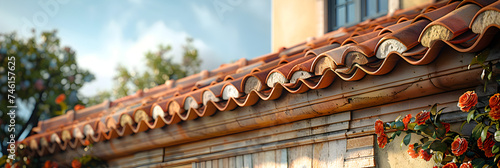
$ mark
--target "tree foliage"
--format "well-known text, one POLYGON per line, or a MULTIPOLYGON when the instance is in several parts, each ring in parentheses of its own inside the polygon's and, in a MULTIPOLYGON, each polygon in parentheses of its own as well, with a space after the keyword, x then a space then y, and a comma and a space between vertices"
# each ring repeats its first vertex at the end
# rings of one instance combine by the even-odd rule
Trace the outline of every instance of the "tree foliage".
MULTIPOLYGON (((179 79, 199 72, 202 60, 199 59, 198 54, 198 50, 194 47, 192 38, 187 38, 186 43, 183 47, 183 55, 181 63, 174 62, 172 55, 170 53, 173 48, 169 45, 159 45, 156 52, 149 51, 145 54, 146 66, 145 71, 141 72, 135 69, 131 71, 122 65, 117 66, 117 74, 114 78, 115 84, 112 95, 116 98, 123 97, 141 89, 150 88, 162 84, 171 79, 179 79)), ((109 92, 102 92, 101 95, 96 96, 96 99, 103 99, 103 97, 110 96, 109 92)))
POLYGON ((2 141, 2 153, 6 155, 6 142, 11 133, 15 134, 15 139, 18 140, 21 134, 26 131, 31 131, 31 129, 37 125, 38 121, 64 113, 63 107, 55 103, 55 98, 62 94, 66 96, 64 103, 70 110, 76 105, 82 103, 78 95, 78 90, 86 83, 91 81, 95 78, 90 72, 79 67, 76 58, 76 53, 70 47, 62 47, 56 31, 42 32, 38 37, 35 33, 30 37, 25 39, 20 37, 15 33, 0 34, 0 75, 0 105, 1 117, 2 121, 0 125, 0 137, 2 141), (28 118, 23 120, 20 116, 21 110, 17 108, 16 125, 14 131, 9 132, 7 128, 11 119, 9 115, 5 115, 8 110, 7 105, 10 105, 7 95, 9 94, 7 85, 8 69, 6 69, 10 57, 15 57, 15 91, 13 95, 16 97, 18 107, 22 106, 28 108, 28 118))

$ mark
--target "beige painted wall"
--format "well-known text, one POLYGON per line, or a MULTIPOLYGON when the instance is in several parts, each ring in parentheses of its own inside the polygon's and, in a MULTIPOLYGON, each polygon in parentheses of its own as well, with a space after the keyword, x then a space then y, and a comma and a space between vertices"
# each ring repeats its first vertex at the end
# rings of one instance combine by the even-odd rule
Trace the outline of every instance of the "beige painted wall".
MULTIPOLYGON (((387 144, 387 146, 383 149, 378 148, 378 145, 375 145, 376 151, 376 162, 378 167, 383 168, 391 168, 414 167, 428 167, 430 168, 434 166, 434 162, 432 158, 429 162, 424 160, 419 157, 415 159, 412 158, 407 154, 408 146, 403 145, 401 148, 400 142, 401 144, 403 137, 407 134, 403 133, 398 137, 391 143, 387 144)), ((413 136, 410 144, 415 143, 419 141, 420 137, 413 136)))
POLYGON ((409 8, 422 5, 431 3, 435 1, 438 1, 436 0, 401 0, 400 5, 400 6, 402 9, 409 8))
POLYGON ((324 6, 325 0, 272 0, 272 52, 276 51, 282 47, 289 47, 305 41, 309 37, 314 37, 322 35, 325 31, 324 20, 324 6))

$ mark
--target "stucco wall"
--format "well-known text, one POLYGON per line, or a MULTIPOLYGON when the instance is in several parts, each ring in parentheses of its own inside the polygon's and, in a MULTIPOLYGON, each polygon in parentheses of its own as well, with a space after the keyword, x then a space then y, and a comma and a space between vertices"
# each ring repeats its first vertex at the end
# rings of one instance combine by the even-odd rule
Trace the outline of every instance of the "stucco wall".
MULTIPOLYGON (((400 145, 404 136, 407 134, 403 133, 402 132, 401 136, 397 137, 394 141, 390 143, 383 149, 380 149, 376 144, 376 151, 375 155, 377 166, 381 168, 391 168, 414 167, 433 167, 434 163, 432 159, 428 162, 420 158, 413 159, 407 154, 408 147, 404 145, 401 147, 400 145)), ((411 144, 419 142, 420 137, 413 137, 410 143, 411 144)))
POLYGON ((272 0, 272 52, 277 51, 281 47, 288 47, 303 42, 309 37, 315 37, 323 34, 325 30, 324 27, 324 13, 323 15, 325 4, 324 0, 296 0, 292 1, 286 0, 272 0))
POLYGON ((435 1, 436 0, 401 0, 400 2, 400 6, 402 9, 409 8, 422 5, 431 3, 435 1))

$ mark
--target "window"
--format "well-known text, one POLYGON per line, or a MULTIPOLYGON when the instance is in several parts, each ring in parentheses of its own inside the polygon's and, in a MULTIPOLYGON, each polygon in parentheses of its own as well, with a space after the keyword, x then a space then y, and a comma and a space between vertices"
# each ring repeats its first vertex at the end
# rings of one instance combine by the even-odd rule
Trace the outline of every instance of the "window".
POLYGON ((388 10, 388 0, 328 0, 328 31, 330 31, 343 27, 351 26, 364 20, 378 17, 382 16, 386 14, 388 10))

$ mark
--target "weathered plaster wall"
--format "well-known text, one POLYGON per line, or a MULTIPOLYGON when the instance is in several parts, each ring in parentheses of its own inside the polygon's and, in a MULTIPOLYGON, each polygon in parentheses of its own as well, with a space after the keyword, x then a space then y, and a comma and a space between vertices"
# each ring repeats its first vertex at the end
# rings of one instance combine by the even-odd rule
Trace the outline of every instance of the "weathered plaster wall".
MULTIPOLYGON (((376 162, 378 167, 383 168, 391 168, 414 167, 433 167, 434 163, 432 159, 427 162, 420 158, 414 159, 409 156, 407 152, 408 148, 406 145, 400 146, 403 137, 407 134, 403 133, 401 135, 383 149, 376 147, 376 162)), ((412 137, 412 142, 411 140, 410 145, 419 141, 417 137, 412 137)))
POLYGON ((431 3, 435 1, 438 1, 436 0, 401 0, 400 3, 401 10, 402 9, 409 8, 422 5, 431 3))
POLYGON ((325 0, 298 0, 294 1, 284 0, 272 0, 272 7, 272 45, 271 47, 273 52, 282 47, 288 47, 303 42, 308 38, 322 35, 325 31, 324 26, 325 28, 324 14, 325 0))

